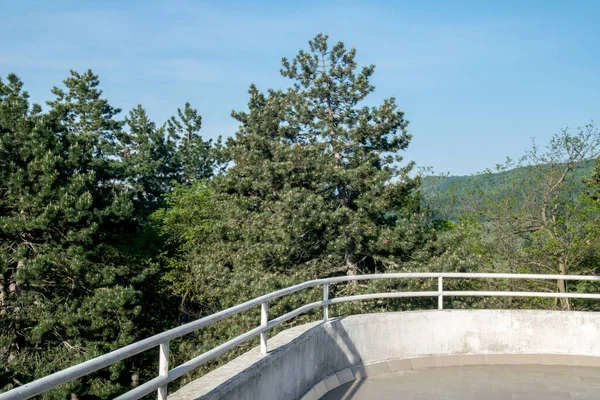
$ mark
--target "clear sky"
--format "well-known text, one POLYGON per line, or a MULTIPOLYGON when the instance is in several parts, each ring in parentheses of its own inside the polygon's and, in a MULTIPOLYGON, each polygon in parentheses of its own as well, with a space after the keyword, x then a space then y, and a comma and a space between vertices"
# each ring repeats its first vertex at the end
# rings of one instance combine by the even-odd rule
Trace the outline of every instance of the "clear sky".
POLYGON ((50 89, 67 77, 69 69, 84 70, 90 68, 100 75, 103 91, 112 104, 126 111, 141 102, 156 122, 163 122, 188 100, 203 115, 203 136, 232 135, 237 127, 229 112, 246 107, 248 85, 254 81, 261 89, 286 87, 290 83, 279 75, 281 56, 293 57, 318 32, 327 33, 333 41, 343 40, 348 47, 356 47, 358 63, 377 65, 373 81, 377 89, 368 102, 372 104, 393 95, 411 123, 409 127, 415 137, 404 157, 442 173, 470 174, 501 162, 508 156, 519 156, 529 147, 532 136, 541 144, 560 129, 600 119, 600 1, 473 1, 255 1, 241 2, 163 1, 0 1, 0 76, 15 72, 23 79, 34 101, 42 102, 51 98, 50 89))

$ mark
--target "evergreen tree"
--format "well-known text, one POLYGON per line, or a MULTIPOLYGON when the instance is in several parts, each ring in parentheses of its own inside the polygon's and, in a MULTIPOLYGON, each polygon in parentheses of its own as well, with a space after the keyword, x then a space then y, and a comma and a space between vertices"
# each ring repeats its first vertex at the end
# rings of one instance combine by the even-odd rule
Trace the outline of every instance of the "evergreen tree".
POLYGON ((224 167, 225 162, 220 152, 220 137, 214 145, 211 140, 204 141, 199 134, 202 123, 202 119, 197 110, 191 107, 190 103, 186 103, 183 110, 178 108, 176 117, 174 116, 169 119, 167 129, 169 137, 175 140, 177 144, 178 182, 183 183, 192 184, 195 180, 211 178, 217 169, 224 167))
MULTIPOLYGON (((113 119, 121 110, 113 107, 102 96, 102 91, 98 89, 99 78, 90 70, 82 74, 71 70, 71 76, 64 81, 65 90, 54 86, 52 93, 56 96, 55 100, 47 102, 50 107, 54 118, 58 119, 66 134, 79 140, 81 145, 86 146, 81 149, 79 162, 84 170, 92 172, 96 175, 97 179, 105 184, 98 188, 104 191, 111 191, 109 182, 116 177, 116 170, 113 164, 115 156, 117 156, 117 138, 122 126, 122 121, 113 119)), ((103 197, 108 196, 104 192, 103 197)))
POLYGON ((176 144, 170 136, 166 136, 166 130, 164 126, 159 127, 150 119, 143 106, 139 105, 130 111, 126 121, 127 132, 123 133, 120 140, 122 145, 121 153, 123 160, 123 181, 127 183, 132 192, 133 200, 140 218, 145 219, 150 213, 165 206, 163 195, 170 190, 171 181, 177 179, 179 174, 176 156, 176 144))
POLYGON ((269 270, 292 269, 300 265, 317 265, 317 274, 326 275, 342 271, 350 275, 356 274, 360 268, 376 268, 384 259, 402 257, 401 226, 407 210, 414 211, 415 202, 412 193, 417 182, 407 177, 413 163, 400 167, 402 159, 398 152, 406 148, 410 140, 403 113, 398 110, 393 98, 386 100, 378 108, 359 105, 374 89, 369 80, 374 71, 374 65, 357 69, 354 49, 347 50, 341 41, 329 49, 326 36, 319 34, 310 43, 310 52, 301 51, 291 62, 284 58, 282 75, 295 81, 293 87, 285 92, 270 91, 266 96, 252 86, 250 92, 249 112, 234 112, 233 116, 242 124, 239 132, 228 144, 233 166, 219 188, 224 209, 244 223, 227 228, 237 233, 233 251, 227 250, 228 257, 239 254, 238 264, 249 257, 269 270))
POLYGON ((391 231, 396 230, 399 213, 415 200, 410 196, 417 183, 407 176, 414 164, 398 167, 403 158, 397 153, 408 146, 411 136, 406 132, 407 122, 402 111, 398 110, 394 98, 386 99, 380 107, 360 106, 360 102, 375 90, 369 80, 375 70, 373 64, 358 71, 355 60, 355 49, 347 50, 341 41, 329 49, 326 35, 318 34, 310 43, 310 52, 300 51, 290 64, 284 57, 282 75, 294 80, 294 87, 289 92, 292 107, 286 121, 295 128, 302 141, 318 149, 320 153, 328 155, 322 187, 327 189, 333 234, 329 240, 329 250, 345 264, 347 275, 356 274, 360 264, 379 255, 398 255, 399 248, 392 249, 391 231))
POLYGON ((341 273, 356 274, 360 270, 371 271, 407 259, 413 245, 411 238, 417 226, 411 221, 418 206, 414 191, 417 182, 407 176, 413 164, 402 166, 398 152, 406 148, 410 139, 403 114, 397 108, 393 98, 376 107, 361 106, 360 102, 375 89, 368 81, 374 70, 373 65, 357 71, 354 49, 348 51, 341 42, 329 49, 326 36, 318 35, 310 44, 310 52, 301 51, 291 63, 284 59, 282 73, 296 82, 288 91, 269 91, 266 95, 251 85, 248 111, 232 113, 241 125, 236 135, 227 142, 226 154, 233 162, 226 175, 215 178, 211 228, 204 239, 186 253, 186 261, 191 268, 185 279, 194 289, 192 298, 216 301, 212 309, 218 309, 279 287, 312 277, 328 276, 341 273))
MULTIPOLYGON (((0 187, 0 270, 1 274, 0 353, 2 368, 2 390, 14 387, 132 342, 136 339, 137 332, 134 322, 140 312, 140 293, 134 286, 140 286, 146 275, 137 265, 123 265, 118 261, 122 258, 117 247, 119 226, 130 218, 133 210, 129 195, 115 179, 118 161, 114 156, 120 123, 113 118, 117 111, 108 104, 97 88, 98 78, 89 71, 81 75, 74 72, 65 82, 65 90, 55 88, 56 100, 49 103, 52 110, 42 115, 39 106, 29 106, 26 93, 21 90, 22 83, 12 74, 0 87, 0 187)), ((63 398, 69 393, 103 398, 114 397, 128 381, 129 371, 122 363, 96 375, 67 384, 46 396, 53 398, 63 398)))
MULTIPOLYGON (((183 242, 170 261, 169 284, 172 293, 182 301, 182 315, 203 316, 262 294, 312 278, 385 269, 407 259, 419 245, 420 222, 415 189, 417 182, 408 176, 412 163, 402 166, 398 152, 406 148, 410 139, 402 112, 398 110, 392 98, 377 107, 360 106, 360 102, 375 89, 368 81, 374 70, 372 66, 357 70, 354 50, 346 50, 342 42, 329 49, 326 36, 318 35, 311 43, 311 53, 302 52, 291 62, 283 61, 283 74, 294 79, 295 85, 288 90, 261 92, 252 84, 249 91, 248 110, 231 114, 240 122, 239 132, 226 142, 225 155, 232 163, 226 174, 217 176, 209 184, 176 189, 168 198, 169 208, 154 215, 161 219, 166 237, 183 242)), ((190 336, 187 342, 178 349, 176 358, 201 351, 241 333, 257 322, 257 309, 236 317, 235 323, 211 327, 199 337, 190 336)), ((319 298, 322 294, 317 287, 270 303, 270 314, 276 316, 319 298)), ((351 285, 338 290, 358 290, 351 285)), ((307 314, 295 322, 311 317, 307 314)))

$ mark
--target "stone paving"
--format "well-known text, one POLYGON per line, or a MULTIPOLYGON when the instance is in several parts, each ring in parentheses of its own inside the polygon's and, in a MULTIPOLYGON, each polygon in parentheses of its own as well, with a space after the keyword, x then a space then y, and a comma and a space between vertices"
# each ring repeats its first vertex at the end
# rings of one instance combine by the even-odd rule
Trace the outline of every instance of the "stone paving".
POLYGON ((386 400, 390 399, 407 400, 471 400, 475 399, 492 400, 529 400, 600 399, 600 368, 567 366, 517 365, 444 367, 420 370, 408 370, 373 376, 360 380, 347 383, 327 393, 322 400, 386 400))

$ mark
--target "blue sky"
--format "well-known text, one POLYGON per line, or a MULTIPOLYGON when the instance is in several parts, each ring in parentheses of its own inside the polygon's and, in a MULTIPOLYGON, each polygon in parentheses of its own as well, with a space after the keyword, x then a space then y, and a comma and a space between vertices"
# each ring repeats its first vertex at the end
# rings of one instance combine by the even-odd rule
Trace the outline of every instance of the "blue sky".
POLYGON ((286 87, 290 83, 279 75, 281 56, 293 57, 318 32, 328 33, 332 40, 343 40, 348 47, 356 47, 358 63, 377 65, 373 81, 377 89, 367 103, 374 104, 393 95, 411 123, 409 127, 415 138, 404 156, 422 166, 433 166, 436 171, 468 175, 501 162, 508 156, 517 157, 529 148, 532 137, 545 144, 550 136, 565 127, 575 127, 600 118, 599 100, 600 86, 600 2, 594 1, 298 1, 207 2, 195 1, 20 1, 0 1, 0 77, 14 71, 22 78, 34 101, 42 102, 51 98, 50 89, 67 77, 69 69, 83 70, 90 68, 99 74, 106 97, 125 112, 141 102, 156 122, 163 122, 188 100, 203 114, 203 136, 233 135, 237 127, 229 112, 246 107, 248 85, 254 81, 261 89, 286 87))

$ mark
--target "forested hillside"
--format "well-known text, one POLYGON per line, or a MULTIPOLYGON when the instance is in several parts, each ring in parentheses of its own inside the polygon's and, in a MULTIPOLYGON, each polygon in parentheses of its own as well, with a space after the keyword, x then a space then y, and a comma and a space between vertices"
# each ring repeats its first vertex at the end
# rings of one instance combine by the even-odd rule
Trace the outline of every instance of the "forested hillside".
MULTIPOLYGON (((464 270, 481 270, 485 271, 563 274, 597 274, 600 266, 600 210, 598 206, 597 184, 600 166, 597 160, 600 150, 600 134, 594 124, 588 124, 574 131, 564 130, 554 136, 545 148, 534 146, 518 161, 507 160, 505 164, 496 166, 495 172, 491 170, 468 178, 454 178, 437 177, 426 180, 428 186, 423 188, 423 201, 430 212, 429 217, 443 228, 436 236, 436 243, 447 243, 436 262, 441 268, 454 266, 464 270)), ((564 292, 568 290, 566 282, 559 279, 555 287, 540 285, 543 290, 564 292)), ((571 290, 594 291, 589 284, 571 284, 571 290)), ((569 300, 563 300, 560 307, 568 309, 573 307, 569 300)))
MULTIPOLYGON (((522 175, 526 175, 535 167, 529 166, 519 166, 503 172, 503 166, 499 166, 498 170, 489 170, 478 174, 467 176, 437 175, 427 175, 422 177, 420 189, 424 204, 439 212, 441 217, 454 221, 459 221, 462 215, 472 212, 468 207, 470 197, 476 195, 478 189, 485 186, 488 193, 500 196, 505 195, 503 183, 507 181, 518 181, 522 175)), ((585 178, 589 178, 593 171, 595 159, 588 159, 581 162, 567 177, 574 194, 578 194, 587 189, 585 178)))
MULTIPOLYGON (((598 274, 600 265, 600 164, 592 165, 600 149, 600 135, 593 125, 556 135, 546 151, 531 150, 522 164, 506 164, 496 175, 490 172, 473 178, 423 179, 413 178, 414 163, 402 157, 412 138, 406 117, 393 97, 370 107, 363 103, 375 89, 371 82, 376 67, 356 64, 356 50, 319 34, 290 59, 283 58, 281 73, 290 83, 288 88, 276 90, 249 86, 247 108, 231 112, 239 129, 224 141, 203 139, 201 113, 185 101, 167 121, 154 121, 141 104, 125 113, 112 105, 102 92, 99 77, 91 71, 73 71, 51 93, 43 108, 30 99, 25 85, 15 73, 0 80, 0 391, 5 391, 164 330, 216 312, 249 299, 312 278, 390 271, 495 271, 598 274)), ((109 399, 156 376, 157 352, 149 351, 43 395, 49 399, 109 399)), ((177 365, 258 325, 259 310, 252 310, 171 342, 171 365, 177 365)), ((590 309, 598 306, 588 301, 558 303, 553 300, 448 298, 446 308, 509 306, 590 309)), ((394 290, 435 290, 436 281, 425 279, 332 285, 331 296, 394 290)), ((373 301, 332 307, 332 314, 432 308, 434 299, 417 298, 373 301)), ((273 318, 321 296, 320 289, 302 291, 269 304, 273 318)), ((177 381, 173 389, 256 344, 251 342, 177 381)), ((592 283, 569 287, 559 280, 558 284, 529 284, 547 291, 599 291, 592 283)), ((321 317, 307 313, 287 325, 321 317)), ((467 290, 475 284, 456 281, 447 283, 467 290)), ((478 283, 479 289, 508 283, 478 283)))

